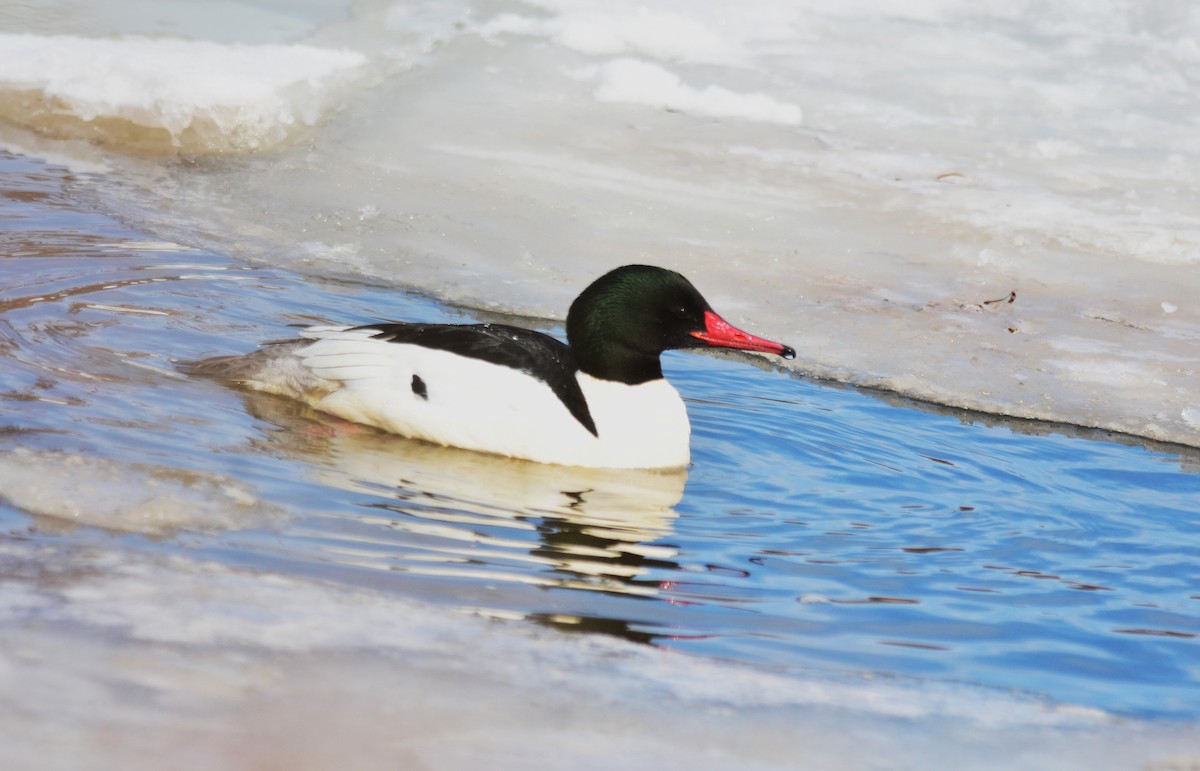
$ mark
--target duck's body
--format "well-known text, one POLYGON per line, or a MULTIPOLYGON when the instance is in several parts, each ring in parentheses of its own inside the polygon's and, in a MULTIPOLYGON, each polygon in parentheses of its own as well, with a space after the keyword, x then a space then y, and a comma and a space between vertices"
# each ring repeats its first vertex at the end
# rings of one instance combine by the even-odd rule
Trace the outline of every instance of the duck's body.
POLYGON ((431 442, 547 463, 610 468, 680 468, 690 461, 690 428, 684 404, 676 391, 662 376, 658 355, 667 348, 722 346, 794 355, 790 348, 735 330, 714 313, 695 289, 680 274, 644 266, 625 266, 597 280, 574 303, 567 321, 570 346, 539 332, 498 324, 464 325, 388 323, 355 327, 313 327, 302 332, 300 340, 271 345, 247 356, 210 359, 193 365, 190 371, 298 399, 341 418, 431 442))
POLYGON ((594 378, 575 367, 568 346, 546 335, 503 325, 462 325, 389 324, 363 327, 313 327, 302 332, 303 340, 273 345, 247 357, 214 359, 198 364, 192 371, 235 380, 250 388, 284 395, 345 419, 417 439, 547 463, 594 467, 680 467, 688 464, 690 428, 682 400, 665 378, 631 385, 594 378), (456 338, 475 338, 481 343, 471 352, 429 346, 456 338))

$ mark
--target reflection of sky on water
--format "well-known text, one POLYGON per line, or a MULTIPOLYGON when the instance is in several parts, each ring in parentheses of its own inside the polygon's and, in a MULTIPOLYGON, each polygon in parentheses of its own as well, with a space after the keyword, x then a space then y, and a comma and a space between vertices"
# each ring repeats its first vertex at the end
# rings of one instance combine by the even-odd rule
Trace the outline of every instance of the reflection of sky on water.
MULTIPOLYGON (((199 645, 199 659, 226 655, 204 645, 262 646, 266 658, 314 644, 378 650, 390 635, 454 661, 471 659, 479 642, 439 614, 450 607, 501 621, 525 619, 561 630, 606 633, 573 637, 590 651, 568 661, 514 643, 506 657, 549 655, 576 685, 624 638, 687 654, 689 687, 723 700, 757 665, 770 668, 812 703, 896 708, 886 714, 953 715, 978 703, 942 693, 970 683, 1145 716, 1195 714, 1196 521, 1190 507, 1198 488, 1194 452, 1044 424, 998 421, 801 379, 734 359, 672 353, 665 365, 693 412, 695 464, 684 475, 579 472, 436 448, 347 425, 278 399, 241 393, 178 375, 171 361, 249 349, 265 338, 287 336, 290 325, 385 318, 464 319, 472 315, 384 287, 307 279, 144 238, 108 219, 79 212, 55 188, 58 172, 10 158, 9 189, 38 184, 51 194, 21 201, 28 233, 53 232, 51 245, 31 234, 5 258, 0 332, 2 433, 6 487, 32 477, 51 484, 54 496, 15 498, 0 508, 8 547, 0 631, 35 645, 88 690, 90 661, 110 678, 110 650, 91 659, 52 624, 102 625, 130 638, 104 637, 124 662, 140 658, 121 645, 199 645), (811 679, 834 671, 861 685, 862 693, 811 679), (63 452, 83 459, 78 473, 63 473, 63 452), (411 599, 431 603, 418 613, 404 604, 411 599), (28 620, 54 622, 28 633, 28 620), (254 515, 239 516, 230 495, 254 515)), ((668 686, 667 664, 647 664, 613 686, 633 694, 668 686)), ((184 679, 153 680, 182 701, 202 698, 184 679)), ((1004 704, 1027 720, 1066 720, 1069 714, 1004 704)), ((55 667, 21 663, 33 686, 44 688, 55 667)), ((849 729, 860 738, 875 725, 868 719, 849 729)))

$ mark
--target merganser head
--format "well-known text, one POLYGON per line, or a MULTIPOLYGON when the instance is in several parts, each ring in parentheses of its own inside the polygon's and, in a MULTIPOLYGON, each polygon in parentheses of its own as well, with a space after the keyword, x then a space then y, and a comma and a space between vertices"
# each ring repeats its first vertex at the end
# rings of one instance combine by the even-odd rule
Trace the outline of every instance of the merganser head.
POLYGON ((581 370, 597 378, 635 384, 663 377, 659 357, 664 350, 705 347, 721 347, 766 352, 793 359, 795 351, 790 347, 749 334, 731 325, 718 315, 693 285, 679 273, 654 266, 628 265, 616 269, 598 278, 581 293, 572 304, 567 317, 567 337, 581 370))

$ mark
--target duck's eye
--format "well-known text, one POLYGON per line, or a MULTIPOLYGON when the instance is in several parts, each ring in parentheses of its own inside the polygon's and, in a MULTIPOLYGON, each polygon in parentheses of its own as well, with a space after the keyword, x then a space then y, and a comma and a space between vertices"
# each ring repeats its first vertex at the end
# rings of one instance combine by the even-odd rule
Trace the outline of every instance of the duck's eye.
POLYGON ((673 306, 673 312, 676 317, 681 320, 687 320, 692 316, 686 307, 682 305, 673 306))

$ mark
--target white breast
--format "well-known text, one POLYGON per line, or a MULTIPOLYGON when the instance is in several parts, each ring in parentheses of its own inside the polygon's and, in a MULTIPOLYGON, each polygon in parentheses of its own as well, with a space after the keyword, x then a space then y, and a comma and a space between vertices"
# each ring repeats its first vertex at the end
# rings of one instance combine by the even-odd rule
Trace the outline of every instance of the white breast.
POLYGON ((577 376, 587 401, 599 433, 596 451, 597 462, 577 465, 636 468, 678 468, 687 466, 690 460, 690 425, 685 406, 676 389, 663 378, 632 386, 595 378, 580 372, 577 376))
MULTIPOLYGON (((599 435, 593 435, 575 418, 545 382, 512 368, 426 347, 371 339, 371 331, 325 328, 304 331, 305 336, 316 340, 296 352, 296 363, 325 387, 295 395, 317 408, 349 420, 378 427, 391 432, 441 444, 548 463, 593 467, 628 468, 680 468, 688 465, 690 430, 686 409, 676 390, 663 379, 634 386, 577 375, 599 435)), ((264 390, 279 390, 260 383, 248 383, 264 390)))

